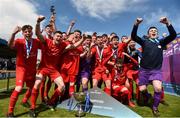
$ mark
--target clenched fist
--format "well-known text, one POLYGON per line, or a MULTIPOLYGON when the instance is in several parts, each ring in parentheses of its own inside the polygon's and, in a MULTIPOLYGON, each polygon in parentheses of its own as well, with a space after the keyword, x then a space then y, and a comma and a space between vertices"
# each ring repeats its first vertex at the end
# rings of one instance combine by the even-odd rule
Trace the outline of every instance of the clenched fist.
POLYGON ((13 32, 13 34, 16 34, 21 31, 21 27, 20 26, 16 26, 16 27, 13 32))
POLYGON ((143 20, 142 18, 137 18, 135 22, 135 25, 139 25, 143 20))
POLYGON ((45 19, 45 17, 41 15, 41 16, 38 17, 37 22, 39 22, 39 23, 45 19))
POLYGON ((160 20, 161 23, 168 25, 170 24, 169 19, 168 21, 167 17, 161 17, 160 20))

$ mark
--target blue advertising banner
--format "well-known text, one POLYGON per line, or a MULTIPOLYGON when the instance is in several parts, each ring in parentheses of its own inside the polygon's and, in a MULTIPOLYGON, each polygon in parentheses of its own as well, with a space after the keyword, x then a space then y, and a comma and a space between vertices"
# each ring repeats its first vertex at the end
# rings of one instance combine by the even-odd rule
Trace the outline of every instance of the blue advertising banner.
POLYGON ((180 36, 178 36, 175 40, 168 45, 167 46, 167 50, 164 50, 163 55, 163 64, 162 68, 163 74, 164 83, 163 84, 165 92, 175 95, 180 95, 180 36))

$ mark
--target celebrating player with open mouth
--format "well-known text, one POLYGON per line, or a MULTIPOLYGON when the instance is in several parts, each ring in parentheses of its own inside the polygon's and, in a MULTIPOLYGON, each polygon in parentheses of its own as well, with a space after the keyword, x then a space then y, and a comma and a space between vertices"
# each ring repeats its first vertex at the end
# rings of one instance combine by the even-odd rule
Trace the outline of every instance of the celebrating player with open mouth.
POLYGON ((155 27, 150 27, 148 30, 148 35, 147 39, 143 39, 138 36, 137 35, 137 31, 139 24, 144 20, 141 18, 137 18, 134 25, 131 35, 132 40, 136 41, 138 43, 142 46, 142 58, 140 64, 141 67, 139 73, 139 83, 140 95, 142 95, 142 97, 147 97, 147 99, 149 95, 147 91, 147 85, 151 82, 154 88, 154 100, 152 108, 153 114, 156 116, 160 116, 158 109, 158 106, 160 102, 161 97, 162 85, 162 75, 161 70, 163 59, 163 47, 165 47, 165 46, 176 38, 176 33, 173 27, 169 21, 166 17, 162 17, 160 20, 160 22, 166 25, 168 29, 170 35, 161 40, 158 40, 158 29, 155 27))

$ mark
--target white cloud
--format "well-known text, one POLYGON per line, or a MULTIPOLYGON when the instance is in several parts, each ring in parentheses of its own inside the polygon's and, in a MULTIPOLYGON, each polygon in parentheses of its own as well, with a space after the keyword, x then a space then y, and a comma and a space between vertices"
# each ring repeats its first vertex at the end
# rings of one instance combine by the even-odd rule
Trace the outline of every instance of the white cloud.
POLYGON ((105 18, 109 18, 113 16, 114 15, 116 15, 126 11, 133 12, 138 10, 139 11, 143 9, 145 5, 141 5, 144 3, 148 1, 149 0, 143 0, 145 1, 139 0, 71 0, 71 2, 77 10, 81 15, 89 15, 89 16, 103 20, 105 20, 105 18))
POLYGON ((165 17, 169 17, 169 16, 168 12, 161 10, 163 9, 158 9, 158 10, 144 15, 143 18, 144 16, 144 20, 146 24, 150 25, 158 23, 160 19, 160 17, 167 16, 165 17))
MULTIPOLYGON (((180 22, 180 16, 171 14, 174 13, 178 14, 178 12, 176 11, 171 10, 173 11, 163 11, 162 9, 158 9, 155 11, 150 13, 143 16, 144 20, 147 25, 152 25, 157 24, 155 25, 159 24, 160 17, 165 16, 169 19, 172 24, 177 32, 177 33, 180 32, 180 24, 179 26, 180 22)), ((160 25, 160 27, 163 27, 163 25, 160 25)))
MULTIPOLYGON (((91 35, 95 32, 92 31, 83 31, 84 34, 91 35)), ((97 35, 101 35, 105 33, 103 32, 97 32, 97 35)))
POLYGON ((59 22, 64 25, 69 25, 70 23, 70 18, 69 20, 68 16, 61 16, 59 17, 58 18, 59 22))
POLYGON ((92 31, 83 31, 84 34, 91 35, 95 32, 92 31))
POLYGON ((0 37, 5 39, 9 39, 10 35, 15 27, 15 26, 19 25, 20 26, 27 24, 29 24, 33 26, 34 27, 35 25, 37 16, 38 16, 35 5, 27 0, 0 0, 0 37))

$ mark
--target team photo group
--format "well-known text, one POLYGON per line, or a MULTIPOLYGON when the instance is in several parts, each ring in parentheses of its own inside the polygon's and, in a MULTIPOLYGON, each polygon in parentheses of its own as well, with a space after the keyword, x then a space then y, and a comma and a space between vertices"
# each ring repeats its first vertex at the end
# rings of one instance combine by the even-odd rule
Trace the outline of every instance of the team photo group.
POLYGON ((75 19, 71 21, 66 32, 60 31, 56 28, 56 15, 54 12, 50 18, 40 15, 36 19, 36 25, 32 26, 27 24, 15 27, 8 42, 8 45, 11 49, 16 50, 16 78, 15 87, 9 99, 9 103, 7 117, 14 117, 16 113, 14 111, 15 107, 20 104, 16 104, 18 97, 21 93, 24 86, 28 87, 21 101, 22 106, 29 107, 29 111, 28 113, 30 117, 37 117, 36 108, 37 99, 41 99, 39 100, 50 109, 55 110, 56 106, 59 102, 72 97, 75 92, 82 92, 86 93, 89 89, 98 87, 102 89, 107 95, 111 96, 120 102, 130 107, 143 106, 147 106, 151 108, 154 116, 159 117, 161 112, 159 112, 158 107, 160 103, 166 103, 164 96, 164 90, 162 84, 163 78, 161 69, 163 61, 163 50, 166 50, 166 46, 175 39, 177 35, 168 17, 161 17, 157 22, 168 30, 169 34, 159 38, 158 29, 153 26, 148 28, 145 35, 142 37, 138 36, 138 28, 143 22, 143 18, 138 17, 131 22, 134 23, 130 36, 122 35, 120 38, 117 33, 113 32, 110 34, 99 34, 95 31, 91 35, 83 32, 79 29, 72 30, 76 23, 75 19), (153 86, 153 94, 149 93, 147 87, 149 85, 153 86), (41 54, 40 63, 37 64, 37 58, 40 50, 41 54), (42 22, 47 19, 50 22, 43 27, 42 22), (20 33, 22 33, 21 38, 15 38, 20 33), (49 94, 51 88, 53 90, 53 95, 49 94), (53 83, 55 87, 52 88, 53 83))

